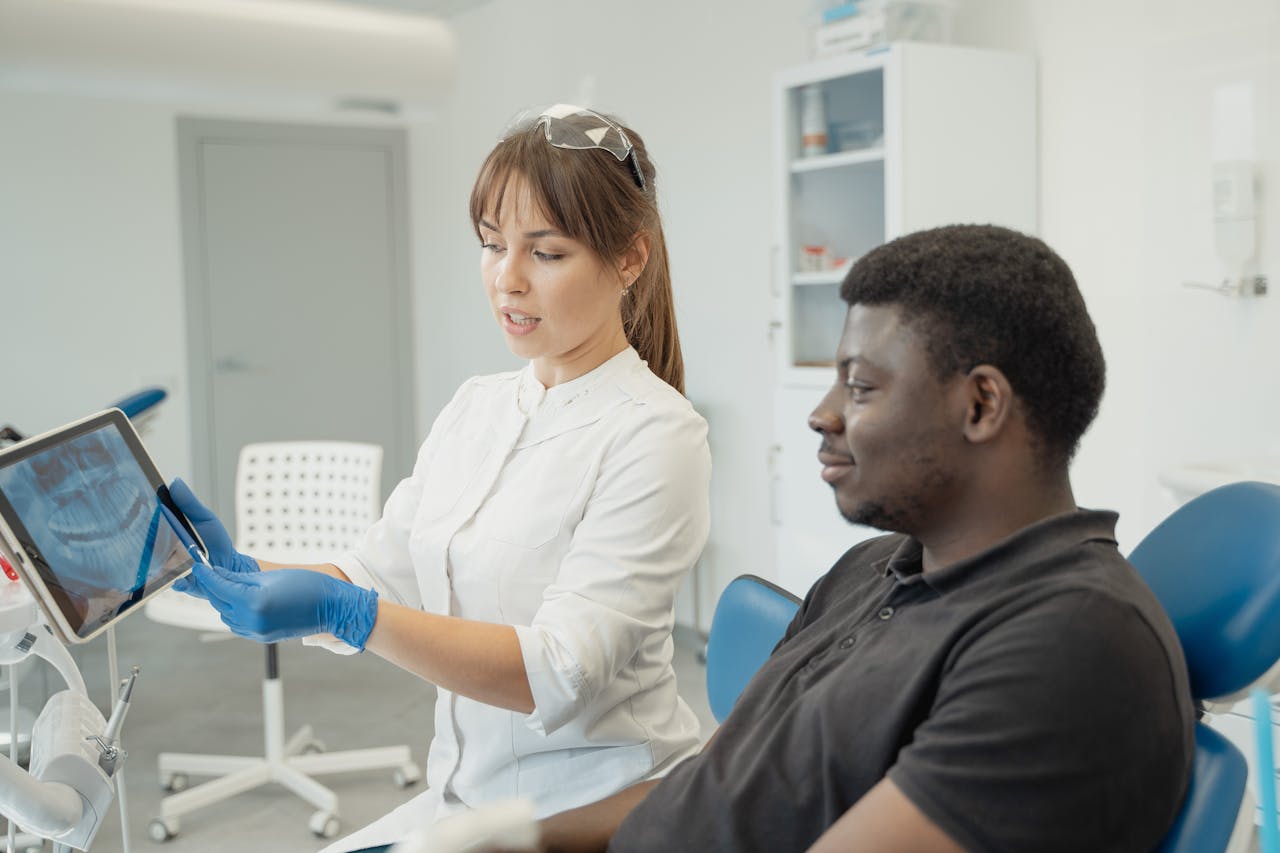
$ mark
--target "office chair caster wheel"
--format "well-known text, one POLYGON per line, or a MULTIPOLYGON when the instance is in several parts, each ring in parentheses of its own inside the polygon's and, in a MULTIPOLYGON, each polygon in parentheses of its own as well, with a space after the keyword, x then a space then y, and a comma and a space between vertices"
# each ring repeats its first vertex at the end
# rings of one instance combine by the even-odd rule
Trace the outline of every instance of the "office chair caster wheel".
POLYGON ((189 785, 189 777, 183 773, 174 773, 162 778, 161 783, 162 788, 167 792, 174 793, 182 791, 187 789, 189 785))
POLYGON ((402 788, 406 788, 415 784, 422 779, 422 775, 420 769, 416 764, 410 762, 397 769, 393 772, 393 780, 396 786, 402 788))
POLYGON ((317 811, 309 821, 309 828, 313 834, 320 838, 331 839, 337 836, 340 831, 340 822, 337 816, 327 811, 317 811))
POLYGON ((166 820, 162 818, 155 818, 148 824, 147 831, 149 838, 156 843, 163 843, 175 837, 178 833, 178 823, 176 819, 166 820))

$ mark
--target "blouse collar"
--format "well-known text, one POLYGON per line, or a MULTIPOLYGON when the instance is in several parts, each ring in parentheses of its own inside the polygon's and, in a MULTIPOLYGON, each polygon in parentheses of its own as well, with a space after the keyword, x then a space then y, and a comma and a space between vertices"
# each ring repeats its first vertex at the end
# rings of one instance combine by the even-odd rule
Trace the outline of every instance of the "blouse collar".
POLYGON ((572 380, 546 389, 534 374, 532 364, 526 366, 521 372, 517 395, 517 405, 522 413, 531 418, 540 415, 551 414, 565 409, 589 397, 592 392, 627 370, 642 362, 638 354, 632 347, 628 347, 592 370, 572 380))

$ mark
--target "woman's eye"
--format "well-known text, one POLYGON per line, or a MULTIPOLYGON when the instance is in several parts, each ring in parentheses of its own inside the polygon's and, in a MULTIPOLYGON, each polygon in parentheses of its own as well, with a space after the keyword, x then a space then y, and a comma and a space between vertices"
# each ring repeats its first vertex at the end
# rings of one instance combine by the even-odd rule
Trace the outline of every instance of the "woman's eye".
POLYGON ((536 258, 542 261, 557 261, 563 258, 564 254, 551 253, 535 250, 533 253, 536 258))

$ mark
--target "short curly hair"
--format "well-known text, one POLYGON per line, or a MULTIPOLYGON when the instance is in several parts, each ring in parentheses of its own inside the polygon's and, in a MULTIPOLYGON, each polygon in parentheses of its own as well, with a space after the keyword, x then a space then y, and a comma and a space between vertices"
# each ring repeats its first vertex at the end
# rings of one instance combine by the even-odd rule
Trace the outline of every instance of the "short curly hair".
POLYGON ((923 335, 929 360, 941 379, 988 363, 1002 371, 1025 408, 1028 424, 1047 463, 1066 465, 1097 413, 1105 385, 1105 363, 1095 328, 1067 263, 1040 240, 1003 227, 988 225, 952 225, 908 234, 870 251, 853 266, 841 286, 841 296, 851 307, 856 304, 898 306, 903 322, 923 335))

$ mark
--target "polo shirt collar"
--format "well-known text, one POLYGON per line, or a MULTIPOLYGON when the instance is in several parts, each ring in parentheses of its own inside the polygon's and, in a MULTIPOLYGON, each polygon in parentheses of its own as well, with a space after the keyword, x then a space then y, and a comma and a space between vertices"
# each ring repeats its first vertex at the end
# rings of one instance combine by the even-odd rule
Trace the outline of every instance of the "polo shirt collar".
POLYGON ((990 575, 1032 569, 1046 557, 1072 548, 1089 541, 1100 541, 1116 545, 1115 530, 1118 514, 1112 511, 1079 509, 1043 519, 1016 532, 987 549, 963 560, 927 573, 922 570, 923 545, 913 537, 905 537, 895 552, 884 561, 883 573, 886 577, 892 574, 899 584, 908 585, 923 583, 941 594, 970 582, 977 574, 990 575))

